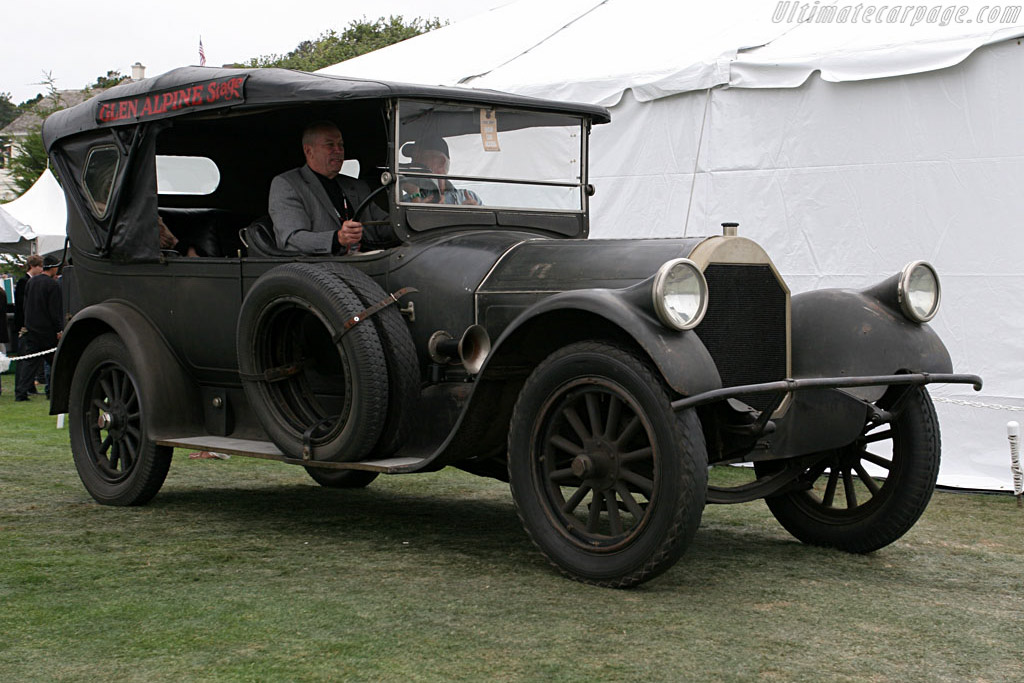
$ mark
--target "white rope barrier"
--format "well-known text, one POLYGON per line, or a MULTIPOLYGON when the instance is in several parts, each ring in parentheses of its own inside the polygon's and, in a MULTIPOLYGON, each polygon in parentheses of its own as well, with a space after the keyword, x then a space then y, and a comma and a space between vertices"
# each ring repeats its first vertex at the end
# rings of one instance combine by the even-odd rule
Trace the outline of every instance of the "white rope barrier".
POLYGON ((962 406, 1014 412, 1024 412, 1024 407, 1008 405, 984 403, 983 402, 957 399, 952 399, 940 397, 933 397, 933 401, 937 403, 942 403, 962 406))
POLYGON ((4 353, 0 351, 0 372, 6 372, 9 368, 12 361, 22 360, 47 355, 56 351, 56 347, 51 349, 21 356, 9 357, 4 353))

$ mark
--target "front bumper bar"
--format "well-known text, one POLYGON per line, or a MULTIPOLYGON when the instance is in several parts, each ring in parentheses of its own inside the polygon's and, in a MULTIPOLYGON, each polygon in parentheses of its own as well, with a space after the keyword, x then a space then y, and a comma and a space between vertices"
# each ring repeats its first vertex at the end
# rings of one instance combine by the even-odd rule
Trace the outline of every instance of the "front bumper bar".
POLYGON ((955 374, 910 373, 906 374, 850 377, 788 379, 765 383, 726 387, 682 398, 672 402, 671 406, 673 410, 677 411, 740 396, 763 393, 775 393, 779 395, 777 405, 781 402, 785 395, 792 392, 811 389, 843 389, 874 386, 907 385, 924 385, 936 383, 955 384, 971 384, 976 392, 981 390, 984 381, 980 376, 968 374, 955 374))

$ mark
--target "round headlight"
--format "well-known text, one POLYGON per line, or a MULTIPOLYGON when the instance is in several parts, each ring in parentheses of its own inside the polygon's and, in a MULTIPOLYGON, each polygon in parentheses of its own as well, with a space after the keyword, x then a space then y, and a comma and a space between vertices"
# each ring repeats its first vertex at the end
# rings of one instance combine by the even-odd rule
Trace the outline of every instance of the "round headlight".
POLYGON ((707 311, 708 288, 703 273, 691 260, 682 258, 669 261, 662 265, 655 276, 652 291, 653 303, 658 316, 664 324, 678 330, 692 329, 700 323, 707 311))
POLYGON ((939 279, 935 270, 931 265, 923 261, 917 261, 907 265, 901 273, 898 286, 898 297, 902 310, 907 317, 916 322, 926 322, 932 319, 938 311, 940 300, 940 288, 939 279))

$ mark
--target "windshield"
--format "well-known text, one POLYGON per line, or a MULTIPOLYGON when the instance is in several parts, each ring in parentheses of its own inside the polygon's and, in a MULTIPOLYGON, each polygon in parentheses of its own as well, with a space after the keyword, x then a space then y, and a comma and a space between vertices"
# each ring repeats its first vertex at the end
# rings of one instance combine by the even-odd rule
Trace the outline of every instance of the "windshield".
POLYGON ((405 204, 444 204, 450 206, 580 212, 584 206, 584 145, 583 120, 577 116, 495 108, 491 109, 462 105, 402 101, 399 108, 397 163, 399 174, 396 186, 397 202, 405 204))

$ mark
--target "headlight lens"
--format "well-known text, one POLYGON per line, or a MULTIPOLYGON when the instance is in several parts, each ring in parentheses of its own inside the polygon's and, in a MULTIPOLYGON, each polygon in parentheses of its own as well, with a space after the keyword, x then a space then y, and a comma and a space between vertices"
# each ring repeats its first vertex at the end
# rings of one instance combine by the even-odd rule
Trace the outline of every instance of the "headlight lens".
POLYGON ((931 265, 923 261, 917 261, 907 265, 901 273, 898 286, 898 296, 901 307, 905 315, 916 322, 926 322, 932 319, 938 311, 940 300, 940 286, 939 279, 935 270, 931 265))
POLYGON ((662 265, 655 277, 652 291, 653 303, 658 316, 665 325, 678 330, 691 329, 699 324, 706 313, 708 294, 707 283, 701 270, 690 260, 681 258, 669 261, 662 265))

